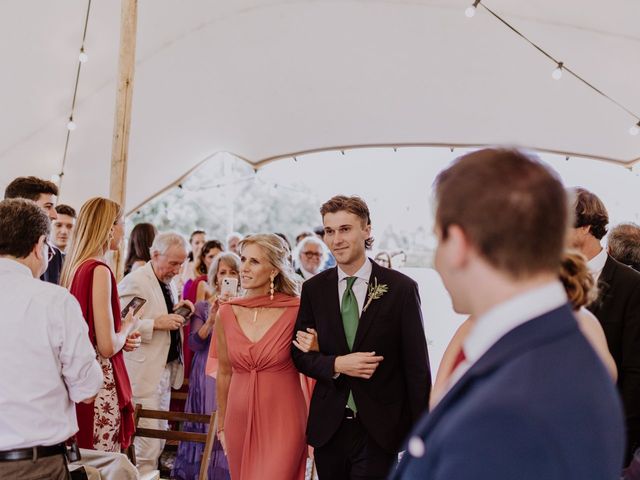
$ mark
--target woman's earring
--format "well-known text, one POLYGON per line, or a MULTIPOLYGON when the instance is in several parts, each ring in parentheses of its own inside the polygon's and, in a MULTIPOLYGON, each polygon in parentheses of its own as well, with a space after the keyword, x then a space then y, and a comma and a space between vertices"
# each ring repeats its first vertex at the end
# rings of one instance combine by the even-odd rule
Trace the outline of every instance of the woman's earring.
POLYGON ((271 276, 270 289, 270 300, 273 300, 274 298, 274 276, 271 276))

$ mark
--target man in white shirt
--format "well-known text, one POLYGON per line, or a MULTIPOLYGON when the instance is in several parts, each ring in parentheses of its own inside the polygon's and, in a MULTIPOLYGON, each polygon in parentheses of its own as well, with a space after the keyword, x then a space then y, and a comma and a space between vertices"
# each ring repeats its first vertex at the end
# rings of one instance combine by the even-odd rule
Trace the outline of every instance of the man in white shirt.
POLYGON ((606 480, 619 477, 624 449, 623 417, 617 393, 604 366, 579 329, 558 276, 568 223, 568 204, 563 186, 555 174, 540 162, 515 150, 485 149, 461 157, 439 175, 435 183, 437 209, 435 231, 439 241, 434 262, 457 312, 470 314, 472 325, 454 364, 449 389, 435 408, 418 423, 407 443, 407 453, 392 478, 407 480, 491 479, 496 480, 606 480))
POLYGON ((6 312, 0 317, 0 411, 0 478, 37 478, 68 479, 64 442, 78 431, 75 409, 75 402, 91 402, 103 383, 103 375, 88 335, 88 329, 76 299, 66 289, 38 279, 47 268, 50 251, 46 241, 50 232, 50 219, 33 201, 22 199, 11 199, 0 202, 0 300, 6 312))
POLYGON ((607 341, 608 347, 614 359, 618 372, 618 388, 624 404, 627 433, 627 446, 625 458, 625 466, 630 462, 633 452, 640 447, 640 273, 614 259, 601 245, 602 239, 607 234, 608 213, 602 201, 594 194, 583 188, 577 188, 569 192, 574 195, 575 221, 569 237, 571 246, 581 251, 588 260, 588 264, 594 278, 598 283, 598 299, 588 308, 601 322, 607 341))

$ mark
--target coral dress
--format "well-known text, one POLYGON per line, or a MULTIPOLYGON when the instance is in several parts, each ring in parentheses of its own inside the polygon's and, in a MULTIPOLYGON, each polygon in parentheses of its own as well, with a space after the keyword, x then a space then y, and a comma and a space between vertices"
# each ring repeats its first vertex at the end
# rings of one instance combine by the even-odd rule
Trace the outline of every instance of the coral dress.
POLYGON ((235 480, 304 480, 307 451, 305 432, 307 416, 307 409, 299 374, 291 359, 291 341, 299 306, 299 298, 277 293, 272 301, 266 296, 234 299, 220 307, 219 313, 224 330, 229 358, 233 372, 229 389, 224 427, 231 478, 235 480), (232 304, 250 308, 285 308, 284 312, 258 342, 251 342, 241 329, 232 308, 232 304))
MULTIPOLYGON (((110 358, 105 358, 97 353, 98 360, 102 367, 104 378, 103 386, 92 403, 88 404, 83 403, 75 404, 79 429, 76 437, 80 448, 117 452, 129 447, 134 430, 132 391, 128 375, 124 362, 122 349, 110 358)), ((76 269, 69 291, 77 298, 88 326, 90 339, 95 348, 97 344, 95 331, 92 296, 93 288, 93 273, 96 267, 101 265, 110 268, 105 263, 95 260, 87 260, 76 269)), ((109 268, 111 275, 111 305, 115 332, 119 332, 121 327, 121 310, 115 277, 109 268)))

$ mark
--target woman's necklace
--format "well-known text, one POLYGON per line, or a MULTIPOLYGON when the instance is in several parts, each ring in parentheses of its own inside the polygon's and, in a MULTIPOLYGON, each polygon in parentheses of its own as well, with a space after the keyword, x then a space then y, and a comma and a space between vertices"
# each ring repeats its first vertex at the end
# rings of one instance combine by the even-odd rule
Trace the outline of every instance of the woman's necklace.
POLYGON ((253 323, 255 324, 257 321, 258 314, 259 312, 262 308, 260 307, 261 308, 257 308, 254 310, 253 323))

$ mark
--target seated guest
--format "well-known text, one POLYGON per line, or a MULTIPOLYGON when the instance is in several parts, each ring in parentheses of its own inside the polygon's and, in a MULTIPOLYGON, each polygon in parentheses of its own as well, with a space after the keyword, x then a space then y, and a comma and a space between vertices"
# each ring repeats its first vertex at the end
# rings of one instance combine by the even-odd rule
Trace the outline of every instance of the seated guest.
POLYGON ((195 262, 199 255, 202 247, 206 241, 206 233, 202 230, 196 230, 191 233, 189 241, 191 250, 189 251, 187 259, 181 270, 176 286, 181 294, 182 293, 184 286, 188 280, 196 278, 198 276, 194 270, 195 262))
POLYGON ((57 215, 57 219, 53 220, 52 239, 55 246, 64 254, 71 237, 76 219, 76 210, 67 205, 57 205, 55 208, 57 215))
POLYGON ((391 257, 389 253, 385 251, 382 251, 377 253, 374 259, 374 261, 380 265, 386 268, 392 268, 392 266, 391 257))
MULTIPOLYGON (((209 414, 218 409, 215 395, 216 379, 204 374, 210 349, 215 347, 215 340, 211 341, 216 316, 220 303, 228 300, 232 295, 221 293, 222 279, 227 278, 235 278, 239 283, 240 258, 232 252, 224 252, 217 255, 209 269, 208 282, 213 294, 211 301, 199 301, 195 306, 195 312, 191 319, 191 332, 189 336, 189 345, 194 353, 189 380, 189 391, 185 409, 186 412, 209 414)), ((191 442, 181 442, 171 476, 183 480, 197 479, 204 450, 204 444, 191 442)), ((215 440, 208 470, 208 479, 213 480, 229 479, 229 467, 220 443, 215 440)), ((202 424, 183 423, 183 429, 187 431, 206 433, 207 427, 202 424)))
POLYGON ((224 250, 222 243, 217 240, 209 240, 203 245, 197 258, 194 264, 194 269, 196 277, 187 281, 184 286, 182 298, 194 302, 207 299, 210 293, 207 289, 207 277, 210 266, 216 256, 224 250))
POLYGON ((157 233, 155 226, 149 223, 140 223, 134 226, 129 239, 127 259, 126 257, 124 275, 127 275, 138 268, 145 265, 150 259, 150 248, 157 233))
MULTIPOLYGON (((613 358, 608 349, 603 329, 595 316, 585 308, 597 298, 597 288, 586 264, 586 259, 577 251, 565 251, 561 265, 559 277, 565 289, 570 303, 573 308, 580 330, 599 356, 607 368, 614 381, 617 377, 617 369, 613 358)), ((473 324, 472 318, 468 318, 457 330, 446 349, 441 361, 433 388, 430 400, 430 408, 434 407, 445 392, 447 384, 457 357, 468 334, 473 324)))
POLYGON ((314 232, 309 230, 305 230, 297 234, 296 239, 296 247, 300 242, 300 241, 307 237, 314 236, 315 236, 315 233, 314 232))
POLYGON ((470 314, 472 320, 444 394, 437 406, 420 420, 407 441, 407 452, 391 478, 395 479, 590 480, 619 479, 624 453, 624 418, 617 393, 604 364, 580 330, 558 275, 569 222, 568 202, 561 181, 544 164, 515 150, 485 149, 462 156, 438 176, 435 183, 436 202, 435 229, 438 240, 434 264, 452 298, 454 310, 470 314))
POLYGON ((619 262, 632 267, 635 271, 640 271, 640 226, 633 223, 622 223, 611 229, 607 238, 608 248, 609 255, 619 262))
POLYGON ((239 251, 238 247, 239 243, 244 237, 243 235, 237 232, 233 232, 227 236, 226 245, 227 243, 227 250, 239 256, 239 251))
POLYGON ((321 271, 327 257, 326 249, 322 241, 315 236, 310 236, 302 239, 296 248, 296 263, 298 267, 295 272, 305 280, 311 278, 321 271))
MULTIPOLYGON (((178 274, 187 257, 187 244, 181 235, 174 233, 162 233, 157 235, 151 248, 151 260, 145 265, 123 278, 118 287, 121 305, 127 305, 134 296, 146 299, 143 316, 138 325, 142 343, 139 349, 124 353, 125 362, 132 386, 134 404, 140 404, 145 408, 152 409, 169 410, 171 387, 178 388, 182 386, 184 372, 182 350, 182 328, 184 317, 173 312, 183 305, 193 312, 193 305, 188 301, 176 303, 178 295, 172 281, 178 274)), ((139 437, 135 437, 134 442, 138 469, 141 474, 146 474, 156 469, 158 460, 164 446, 164 440, 139 437)), ((167 421, 143 418, 139 423, 140 427, 161 428, 167 429, 167 421)))
POLYGON ((74 297, 61 287, 37 280, 46 269, 51 252, 46 240, 50 233, 50 218, 32 201, 21 199, 11 199, 0 202, 0 300, 12 313, 0 315, 0 357, 2 365, 0 372, 0 479, 41 479, 68 480, 64 442, 78 431, 74 402, 91 402, 103 383, 101 368, 95 358, 95 352, 88 338, 88 330, 80 308, 74 297))
MULTIPOLYGON (((6 187, 4 198, 24 198, 34 201, 45 213, 51 221, 57 219, 57 213, 55 209, 56 198, 58 194, 58 187, 52 182, 30 176, 28 177, 19 177, 15 179, 6 187)), ((62 253, 58 248, 51 246, 53 254, 47 269, 42 276, 41 279, 54 284, 59 284, 64 258, 62 253)))
POLYGON ((116 280, 104 257, 109 251, 118 250, 124 236, 124 221, 122 209, 117 203, 105 198, 96 197, 87 201, 80 210, 75 233, 68 251, 61 281, 77 299, 89 328, 89 337, 97 352, 97 359, 101 365, 105 381, 94 402, 77 406, 79 432, 77 436, 78 444, 83 448, 114 452, 119 452, 129 447, 134 430, 132 391, 124 361, 122 351, 132 351, 140 345, 140 334, 133 331, 135 320, 131 311, 122 320, 116 280))

